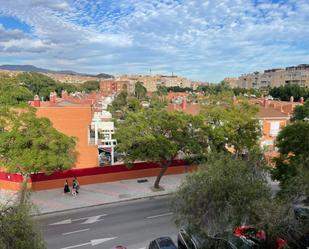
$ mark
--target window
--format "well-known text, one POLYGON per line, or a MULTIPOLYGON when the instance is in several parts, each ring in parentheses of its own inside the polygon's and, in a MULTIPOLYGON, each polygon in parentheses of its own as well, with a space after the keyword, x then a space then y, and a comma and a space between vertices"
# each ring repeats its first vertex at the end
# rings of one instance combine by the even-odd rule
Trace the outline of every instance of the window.
POLYGON ((274 121, 270 123, 270 135, 274 136, 278 135, 280 128, 280 122, 278 121, 274 121))

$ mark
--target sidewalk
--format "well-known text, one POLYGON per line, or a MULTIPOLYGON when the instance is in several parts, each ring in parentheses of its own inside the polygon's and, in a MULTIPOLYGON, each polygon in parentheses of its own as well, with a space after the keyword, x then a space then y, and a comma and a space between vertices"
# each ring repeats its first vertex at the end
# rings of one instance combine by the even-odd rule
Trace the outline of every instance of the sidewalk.
MULTIPOLYGON (((141 179, 147 179, 147 182, 139 183, 136 181, 140 179, 125 180, 114 182, 86 185, 81 185, 80 193, 74 198, 69 194, 63 195, 63 189, 56 189, 33 192, 31 196, 32 201, 37 207, 40 214, 43 214, 72 209, 92 206, 116 202, 135 199, 148 197, 168 194, 174 192, 181 183, 185 176, 185 174, 180 174, 178 175, 167 175, 162 177, 160 185, 165 189, 162 191, 153 192, 151 189, 155 181, 156 177, 147 177, 141 179)), ((11 192, 5 192, 0 190, 0 203, 6 201, 7 199, 14 198, 15 194, 11 192)))

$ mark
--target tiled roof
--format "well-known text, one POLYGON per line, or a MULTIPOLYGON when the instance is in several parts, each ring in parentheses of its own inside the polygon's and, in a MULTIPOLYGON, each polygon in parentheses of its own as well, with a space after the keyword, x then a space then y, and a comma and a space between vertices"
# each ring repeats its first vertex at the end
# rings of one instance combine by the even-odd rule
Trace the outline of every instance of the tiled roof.
POLYGON ((270 118, 276 118, 289 119, 289 114, 282 112, 272 107, 265 107, 261 106, 257 115, 257 117, 261 119, 270 118))

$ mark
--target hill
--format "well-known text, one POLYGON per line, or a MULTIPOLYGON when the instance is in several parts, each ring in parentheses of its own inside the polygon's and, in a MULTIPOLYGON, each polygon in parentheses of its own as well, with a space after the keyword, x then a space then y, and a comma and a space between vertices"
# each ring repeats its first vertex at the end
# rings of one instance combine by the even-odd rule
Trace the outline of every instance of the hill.
POLYGON ((59 71, 46 69, 37 67, 32 65, 0 65, 0 70, 16 71, 29 72, 47 73, 56 74, 72 75, 83 76, 87 76, 101 78, 103 79, 108 78, 113 78, 113 76, 108 74, 102 73, 96 75, 80 73, 74 71, 68 70, 63 70, 59 71))

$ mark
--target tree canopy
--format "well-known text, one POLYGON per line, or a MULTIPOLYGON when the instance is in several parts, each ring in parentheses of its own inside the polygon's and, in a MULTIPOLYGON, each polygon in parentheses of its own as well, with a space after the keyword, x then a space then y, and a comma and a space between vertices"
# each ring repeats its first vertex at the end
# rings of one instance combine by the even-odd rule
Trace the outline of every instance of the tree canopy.
POLYGON ((309 89, 306 87, 300 86, 296 84, 287 84, 287 85, 276 87, 270 89, 269 94, 273 97, 278 98, 283 101, 289 101, 291 96, 295 97, 294 98, 294 101, 299 101, 301 97, 304 97, 305 99, 309 97, 309 89))
POLYGON ((187 224, 192 228, 204 230, 208 235, 213 235, 227 231, 232 231, 233 228, 244 223, 250 224, 255 211, 255 207, 263 198, 270 199, 271 194, 270 190, 265 183, 266 181, 262 174, 257 173, 260 169, 255 168, 249 162, 237 159, 233 155, 225 154, 215 154, 210 156, 205 165, 200 166, 200 170, 187 176, 186 180, 175 195, 173 199, 173 209, 175 216, 176 223, 181 226, 187 224))
POLYGON ((154 187, 159 189, 159 183, 161 178, 169 166, 176 157, 180 151, 188 155, 201 153, 208 146, 205 146, 206 140, 204 139, 202 127, 204 122, 198 117, 193 117, 181 112, 169 112, 163 109, 151 109, 142 110, 138 112, 130 112, 123 122, 119 123, 115 134, 118 142, 118 151, 125 153, 125 163, 131 164, 137 160, 157 162, 161 165, 161 171, 156 180, 154 187))
POLYGON ((295 107, 293 114, 292 121, 301 120, 307 119, 308 122, 309 120, 309 99, 303 104, 305 105, 300 105, 295 107))
MULTIPOLYGON (((38 118, 35 113, 35 109, 30 108, 22 109, 4 108, 0 109, 0 163, 8 172, 21 173, 24 177, 24 183, 25 185, 30 173, 43 172, 52 172, 58 170, 68 169, 73 166, 76 157, 75 150, 75 139, 67 136, 59 132, 55 129, 47 118, 38 118)), ((25 188, 21 190, 21 202, 23 201, 25 188)))
POLYGON ((35 224, 30 215, 31 208, 27 205, 0 205, 0 249, 45 249, 46 247, 45 243, 40 232, 39 233, 38 225, 35 224))
POLYGON ((258 229, 263 229, 266 233, 266 237, 265 248, 277 248, 276 244, 277 238, 283 238, 291 248, 300 248, 300 238, 308 228, 308 224, 296 219, 290 204, 273 197, 265 177, 266 176, 261 158, 258 154, 250 154, 249 160, 244 160, 237 158, 231 154, 219 154, 215 153, 210 156, 206 164, 199 167, 198 171, 190 174, 186 177, 185 181, 173 197, 172 205, 172 209, 175 221, 178 226, 188 226, 196 233, 200 233, 207 236, 224 236, 225 233, 231 234, 235 227, 243 225, 249 225, 258 229))
MULTIPOLYGON (((279 180, 283 188, 285 187, 286 183, 292 181, 292 179, 298 176, 305 175, 308 170, 309 172, 309 164, 308 160, 309 150, 309 122, 303 121, 296 121, 282 129, 277 137, 276 141, 276 145, 279 149, 280 155, 278 158, 275 158, 276 166, 272 171, 272 175, 274 179, 279 180)), ((307 180, 307 186, 309 190, 309 183, 307 180)))
POLYGON ((4 75, 0 75, 0 105, 15 105, 24 104, 28 101, 33 99, 33 95, 25 86, 18 83, 16 79, 4 75))
POLYGON ((140 100, 145 99, 145 98, 147 94, 147 90, 144 86, 142 82, 137 82, 135 85, 135 90, 134 94, 136 98, 140 100))
POLYGON ((258 121, 255 116, 258 109, 249 103, 243 100, 240 100, 234 104, 230 95, 216 95, 208 98, 201 115, 202 115, 206 122, 210 127, 210 131, 209 138, 213 147, 216 151, 221 151, 228 147, 234 150, 235 154, 244 153, 249 150, 257 144, 260 134, 260 127, 258 121))

